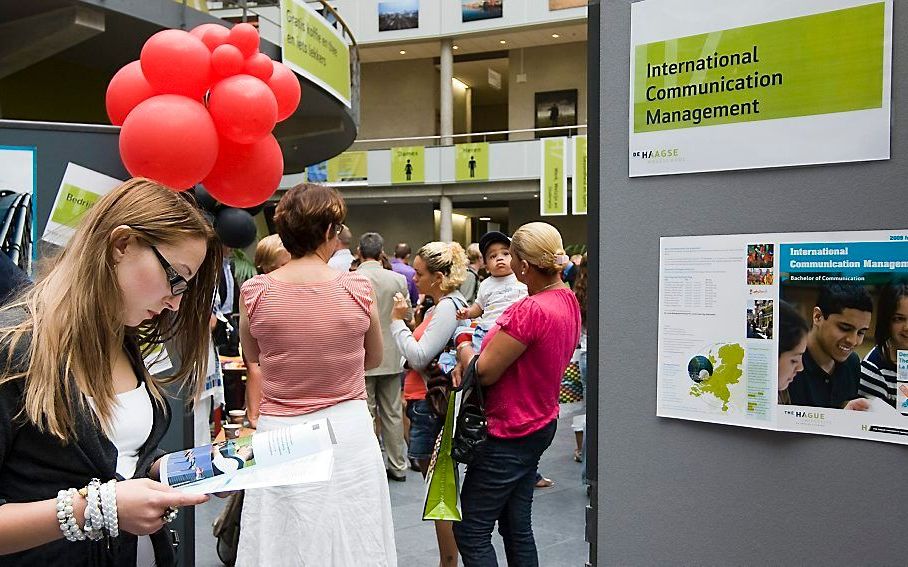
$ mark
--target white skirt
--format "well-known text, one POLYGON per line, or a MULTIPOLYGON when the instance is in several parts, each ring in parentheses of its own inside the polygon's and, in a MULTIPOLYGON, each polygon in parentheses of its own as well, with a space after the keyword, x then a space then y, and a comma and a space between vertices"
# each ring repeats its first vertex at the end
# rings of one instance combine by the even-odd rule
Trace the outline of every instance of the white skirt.
POLYGON ((287 417, 261 415, 258 421, 258 430, 265 431, 326 417, 330 420, 336 439, 334 467, 330 481, 281 487, 246 490, 243 506, 236 566, 271 566, 371 566, 396 567, 397 561, 390 497, 384 464, 365 400, 352 400, 306 415, 287 417))

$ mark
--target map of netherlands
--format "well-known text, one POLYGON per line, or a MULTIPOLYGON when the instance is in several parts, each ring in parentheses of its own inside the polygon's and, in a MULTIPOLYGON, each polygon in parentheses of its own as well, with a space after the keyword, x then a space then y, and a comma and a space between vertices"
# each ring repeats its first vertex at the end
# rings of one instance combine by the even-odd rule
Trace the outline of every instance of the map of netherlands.
POLYGON ((722 411, 727 412, 731 394, 729 387, 740 382, 743 372, 744 349, 739 343, 721 345, 716 354, 710 351, 708 358, 714 369, 711 375, 706 379, 691 386, 690 391, 691 396, 699 397, 705 394, 710 394, 722 402, 722 411))

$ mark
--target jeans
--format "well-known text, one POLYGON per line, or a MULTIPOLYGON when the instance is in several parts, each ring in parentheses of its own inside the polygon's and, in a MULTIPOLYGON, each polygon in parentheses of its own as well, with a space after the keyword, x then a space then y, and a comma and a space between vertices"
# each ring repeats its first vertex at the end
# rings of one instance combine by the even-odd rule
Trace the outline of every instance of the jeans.
POLYGON ((511 439, 489 438, 467 469, 461 495, 462 521, 454 524, 454 534, 465 567, 477 567, 498 566, 497 558, 491 542, 491 534, 497 520, 504 543, 508 565, 524 567, 538 566, 537 551, 532 529, 531 514, 536 472, 540 457, 553 441, 558 421, 553 420, 541 429, 522 438, 511 439))

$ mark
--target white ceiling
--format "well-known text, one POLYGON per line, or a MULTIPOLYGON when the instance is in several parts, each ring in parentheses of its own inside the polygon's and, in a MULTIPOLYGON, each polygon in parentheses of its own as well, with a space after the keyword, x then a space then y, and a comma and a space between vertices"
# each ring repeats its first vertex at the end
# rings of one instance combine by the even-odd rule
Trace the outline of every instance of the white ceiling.
MULTIPOLYGON (((583 20, 578 22, 502 30, 465 35, 454 39, 454 44, 458 49, 454 50, 454 55, 472 54, 585 41, 587 37, 587 21, 583 20), (553 38, 553 33, 560 37, 553 38)), ((438 39, 429 41, 421 40, 409 42, 399 41, 389 44, 359 45, 360 62, 371 62, 430 58, 439 57, 441 41, 438 39)))

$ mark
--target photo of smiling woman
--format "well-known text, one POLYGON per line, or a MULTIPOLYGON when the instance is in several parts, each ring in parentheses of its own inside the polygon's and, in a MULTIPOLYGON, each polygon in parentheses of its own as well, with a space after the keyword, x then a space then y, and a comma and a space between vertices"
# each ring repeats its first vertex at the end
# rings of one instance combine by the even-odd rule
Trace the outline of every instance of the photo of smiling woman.
POLYGON ((784 301, 779 302, 779 316, 778 399, 779 404, 791 404, 790 397, 787 388, 798 373, 804 368, 802 358, 807 348, 807 336, 809 329, 807 323, 790 304, 784 301))
POLYGON ((908 350, 908 282, 901 281, 886 285, 879 292, 876 322, 874 330, 876 345, 862 360, 859 391, 862 396, 869 398, 880 398, 896 409, 898 397, 897 364, 897 354, 899 350, 908 350))

